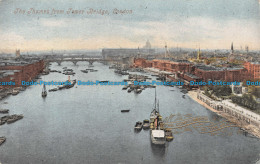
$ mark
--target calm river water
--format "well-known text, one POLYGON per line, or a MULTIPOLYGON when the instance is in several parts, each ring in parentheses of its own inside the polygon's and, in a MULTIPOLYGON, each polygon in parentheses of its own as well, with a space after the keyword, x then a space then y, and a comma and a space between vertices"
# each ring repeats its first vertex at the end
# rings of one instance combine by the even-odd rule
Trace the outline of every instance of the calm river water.
MULTIPOLYGON (((247 164, 254 163, 259 160, 260 148, 260 141, 237 132, 239 128, 228 128, 232 135, 218 135, 212 136, 208 134, 202 134, 195 130, 174 134, 174 140, 167 144, 165 148, 157 147, 151 145, 149 131, 142 130, 140 133, 135 133, 133 128, 136 121, 141 121, 148 118, 153 106, 154 98, 154 89, 146 89, 140 94, 128 93, 119 86, 77 86, 55 92, 48 92, 48 96, 44 99, 41 96, 42 86, 31 86, 26 90, 15 96, 11 96, 1 101, 1 108, 5 108, 10 109, 10 114, 23 114, 24 118, 12 124, 0 126, 0 136, 4 136, 8 139, 0 148, 0 163, 5 164, 19 164, 38 163, 63 164, 102 163, 152 163, 156 164, 160 163, 177 164, 247 164), (121 113, 121 109, 130 109, 130 113, 121 113), (8 105, 3 103, 8 101, 8 105)), ((182 99, 182 94, 178 88, 159 86, 157 89, 157 97, 160 101, 160 112, 163 117, 169 116, 171 114, 181 114, 179 115, 191 114, 195 116, 206 116, 212 121, 217 123, 223 120, 187 96, 182 99)), ((84 74, 79 70, 88 68, 88 63, 79 62, 75 67, 72 63, 63 63, 60 67, 54 62, 50 69, 56 69, 62 71, 62 67, 72 68, 77 73, 70 78, 84 81, 93 80, 100 80, 121 81, 128 76, 121 76, 117 75, 107 66, 100 63, 93 63, 98 72, 91 72, 84 74)), ((42 77, 43 81, 65 81, 68 77, 59 73, 51 73, 42 77)), ((47 86, 47 90, 53 87, 47 86)))

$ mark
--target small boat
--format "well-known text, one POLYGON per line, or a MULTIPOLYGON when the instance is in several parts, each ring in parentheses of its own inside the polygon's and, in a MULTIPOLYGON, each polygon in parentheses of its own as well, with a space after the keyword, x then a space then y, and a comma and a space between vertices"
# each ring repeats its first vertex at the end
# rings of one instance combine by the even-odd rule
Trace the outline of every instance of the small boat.
POLYGON ((54 89, 50 89, 49 92, 53 92, 58 90, 58 88, 52 88, 54 89))
POLYGON ((156 86, 154 85, 149 85, 150 88, 156 88, 156 86))
POLYGON ((43 85, 42 96, 42 97, 46 97, 47 95, 46 87, 47 86, 43 85))
POLYGON ((63 74, 68 75, 74 75, 76 73, 74 72, 66 72, 63 74))
POLYGON ((97 72, 99 70, 92 70, 94 69, 90 70, 90 72, 97 72))
POLYGON ((134 89, 135 93, 139 94, 140 93, 142 92, 142 89, 135 89, 135 91, 134 89))
POLYGON ((148 119, 144 119, 146 120, 143 120, 143 129, 149 129, 150 125, 150 123, 148 119))
POLYGON ((6 140, 6 138, 4 137, 0 137, 0 145, 2 145, 6 140))
POLYGON ((23 115, 10 115, 12 116, 8 116, 6 119, 7 124, 10 124, 15 122, 23 118, 23 115))
POLYGON ((80 70, 84 73, 88 73, 88 71, 86 70, 80 70))
POLYGON ((128 89, 129 94, 133 89, 129 88, 131 89, 128 89))
POLYGON ((185 95, 182 95, 182 98, 185 98, 185 95))
POLYGON ((131 111, 129 110, 121 110, 122 113, 131 111))
POLYGON ((128 87, 126 84, 122 89, 122 90, 126 90, 128 87))
POLYGON ((22 87, 21 86, 20 91, 25 91, 26 89, 26 87, 22 87))
POLYGON ((183 89, 179 92, 183 92, 181 93, 185 94, 189 92, 185 89, 183 89))
POLYGON ((7 109, 0 109, 0 113, 5 114, 9 112, 9 110, 7 109))
POLYGON ((19 92, 19 90, 15 89, 13 89, 12 94, 13 95, 17 95, 19 92))
POLYGON ((6 123, 6 121, 4 121, 0 120, 0 125, 2 125, 6 123))
POLYGON ((143 126, 143 123, 139 121, 137 122, 136 123, 136 124, 134 128, 136 130, 141 130, 143 126))
POLYGON ((172 132, 173 131, 169 128, 166 128, 165 131, 166 142, 167 140, 168 142, 173 140, 174 138, 172 132))

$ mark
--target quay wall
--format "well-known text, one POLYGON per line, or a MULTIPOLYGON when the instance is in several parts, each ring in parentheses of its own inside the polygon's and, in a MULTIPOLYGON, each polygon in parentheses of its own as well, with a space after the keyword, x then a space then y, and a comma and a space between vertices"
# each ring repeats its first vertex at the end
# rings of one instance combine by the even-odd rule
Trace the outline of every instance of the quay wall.
POLYGON ((226 100, 222 101, 216 101, 203 94, 202 91, 198 90, 197 95, 197 99, 198 99, 207 104, 207 105, 220 112, 223 112, 227 114, 236 118, 237 120, 247 122, 245 123, 251 124, 259 128, 260 130, 260 115, 257 114, 253 112, 230 102, 226 100))

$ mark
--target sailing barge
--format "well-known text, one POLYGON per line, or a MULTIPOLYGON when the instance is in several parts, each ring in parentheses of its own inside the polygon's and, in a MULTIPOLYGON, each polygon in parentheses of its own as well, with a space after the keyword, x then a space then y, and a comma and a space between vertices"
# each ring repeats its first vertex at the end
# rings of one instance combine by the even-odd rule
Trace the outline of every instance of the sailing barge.
POLYGON ((150 133, 151 141, 153 144, 160 145, 165 145, 166 141, 166 138, 163 124, 162 119, 162 117, 159 112, 159 100, 157 103, 156 94, 156 89, 155 91, 155 97, 154 108, 151 113, 150 116, 150 133))

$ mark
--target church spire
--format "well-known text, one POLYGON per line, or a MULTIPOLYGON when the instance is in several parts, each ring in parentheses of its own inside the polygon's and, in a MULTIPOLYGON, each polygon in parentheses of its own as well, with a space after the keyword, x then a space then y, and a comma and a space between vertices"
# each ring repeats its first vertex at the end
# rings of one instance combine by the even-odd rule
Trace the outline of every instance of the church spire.
POLYGON ((233 41, 231 45, 231 51, 233 55, 234 52, 233 41))
POLYGON ((199 49, 197 53, 197 60, 200 60, 201 57, 200 46, 199 49))

